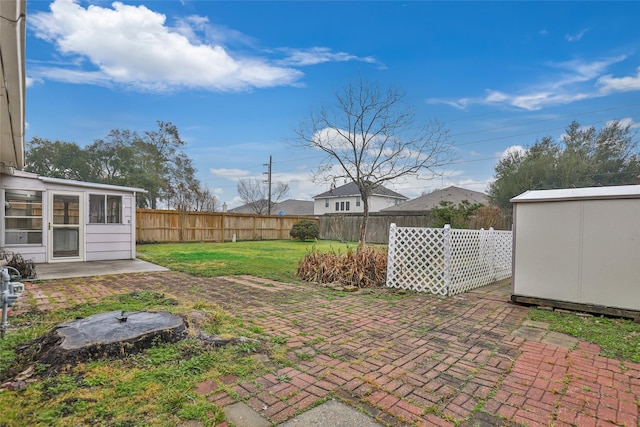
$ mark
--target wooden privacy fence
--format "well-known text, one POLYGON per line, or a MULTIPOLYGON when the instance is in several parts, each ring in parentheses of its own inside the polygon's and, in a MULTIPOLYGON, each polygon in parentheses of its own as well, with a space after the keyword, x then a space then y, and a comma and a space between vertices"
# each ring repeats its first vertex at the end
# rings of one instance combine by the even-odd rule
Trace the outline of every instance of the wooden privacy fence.
POLYGON ((220 212, 182 212, 170 210, 136 209, 136 241, 140 243, 157 242, 220 242, 236 240, 278 240, 291 239, 289 233, 294 223, 302 219, 310 219, 318 222, 318 218, 306 216, 274 216, 220 212))
MULTIPOLYGON (((389 240, 389 230, 392 223, 400 227, 434 227, 436 218, 431 215, 429 211, 409 211, 407 212, 378 212, 370 213, 367 226, 366 241, 370 243, 386 244, 389 240)), ((363 214, 351 213, 349 214, 326 214, 320 217, 319 232, 320 240, 359 241, 359 229, 363 214)), ((466 220, 465 228, 469 229, 492 228, 499 230, 511 230, 511 216, 506 214, 497 208, 482 208, 482 212, 478 212, 466 220)))

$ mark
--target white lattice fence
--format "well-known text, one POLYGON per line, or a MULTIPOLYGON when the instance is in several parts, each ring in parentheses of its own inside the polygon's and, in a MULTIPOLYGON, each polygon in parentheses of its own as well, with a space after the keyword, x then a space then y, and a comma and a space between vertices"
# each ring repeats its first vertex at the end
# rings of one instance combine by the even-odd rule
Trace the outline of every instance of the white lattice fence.
POLYGON ((511 276, 511 261, 512 235, 511 231, 482 230, 465 230, 445 228, 430 228, 398 227, 391 223, 389 238, 387 277, 387 286, 397 288, 429 292, 442 295, 453 295, 503 279, 511 276))

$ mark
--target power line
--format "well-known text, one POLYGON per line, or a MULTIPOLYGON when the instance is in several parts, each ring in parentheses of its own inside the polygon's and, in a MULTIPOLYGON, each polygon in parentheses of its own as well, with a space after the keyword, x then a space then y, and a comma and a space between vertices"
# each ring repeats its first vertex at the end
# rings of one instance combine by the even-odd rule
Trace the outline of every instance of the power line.
MULTIPOLYGON (((544 133, 552 131, 562 130, 566 129, 566 125, 562 127, 560 127, 543 130, 540 130, 513 135, 508 135, 506 136, 489 138, 457 144, 451 144, 455 147, 466 145, 477 144, 477 143, 493 141, 503 139, 514 138, 536 134, 544 133)), ((598 123, 606 122, 611 121, 608 119, 606 120, 599 120, 591 123, 591 124, 598 123)), ((633 118, 640 117, 640 115, 633 115, 628 118, 633 118)))
MULTIPOLYGON (((544 119, 511 125, 507 125, 498 127, 468 132, 452 135, 451 137, 475 134, 480 133, 488 133, 494 131, 513 127, 558 120, 571 117, 593 114, 625 108, 640 106, 640 103, 635 103, 622 106, 618 106, 563 116, 551 119, 544 119)), ((478 140, 461 143, 453 143, 451 146, 456 147, 500 140, 503 139, 516 138, 566 129, 566 125, 561 127, 557 127, 527 132, 507 135, 498 137, 486 138, 478 140)), ((305 160, 325 159, 326 155, 320 154, 316 156, 307 156, 303 158, 294 158, 279 160, 273 163, 282 163, 299 162, 305 160)), ((592 125, 609 121, 613 119, 607 119, 605 120, 599 120, 586 123, 586 125, 592 125)), ((640 115, 630 115, 629 118, 635 118, 640 117, 640 115)))

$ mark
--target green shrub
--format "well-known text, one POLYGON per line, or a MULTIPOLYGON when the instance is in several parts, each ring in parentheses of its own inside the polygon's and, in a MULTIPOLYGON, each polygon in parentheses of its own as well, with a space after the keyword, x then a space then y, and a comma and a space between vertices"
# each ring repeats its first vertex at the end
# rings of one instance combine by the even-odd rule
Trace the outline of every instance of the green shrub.
POLYGON ((302 219, 295 223, 290 231, 290 236, 296 239, 303 241, 311 239, 317 239, 319 235, 319 230, 318 226, 315 221, 307 219, 302 219))

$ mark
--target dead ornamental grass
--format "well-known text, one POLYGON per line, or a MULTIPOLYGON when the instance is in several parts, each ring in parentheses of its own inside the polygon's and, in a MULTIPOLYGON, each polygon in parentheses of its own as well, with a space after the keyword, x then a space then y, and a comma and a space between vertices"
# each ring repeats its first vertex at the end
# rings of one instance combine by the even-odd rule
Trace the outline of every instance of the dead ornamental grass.
POLYGON ((359 249, 348 248, 344 253, 334 251, 326 252, 319 252, 316 248, 312 248, 299 263, 296 275, 302 281, 325 284, 336 283, 345 286, 355 286, 361 288, 371 288, 383 286, 386 282, 387 256, 386 252, 374 247, 366 246, 359 249))

